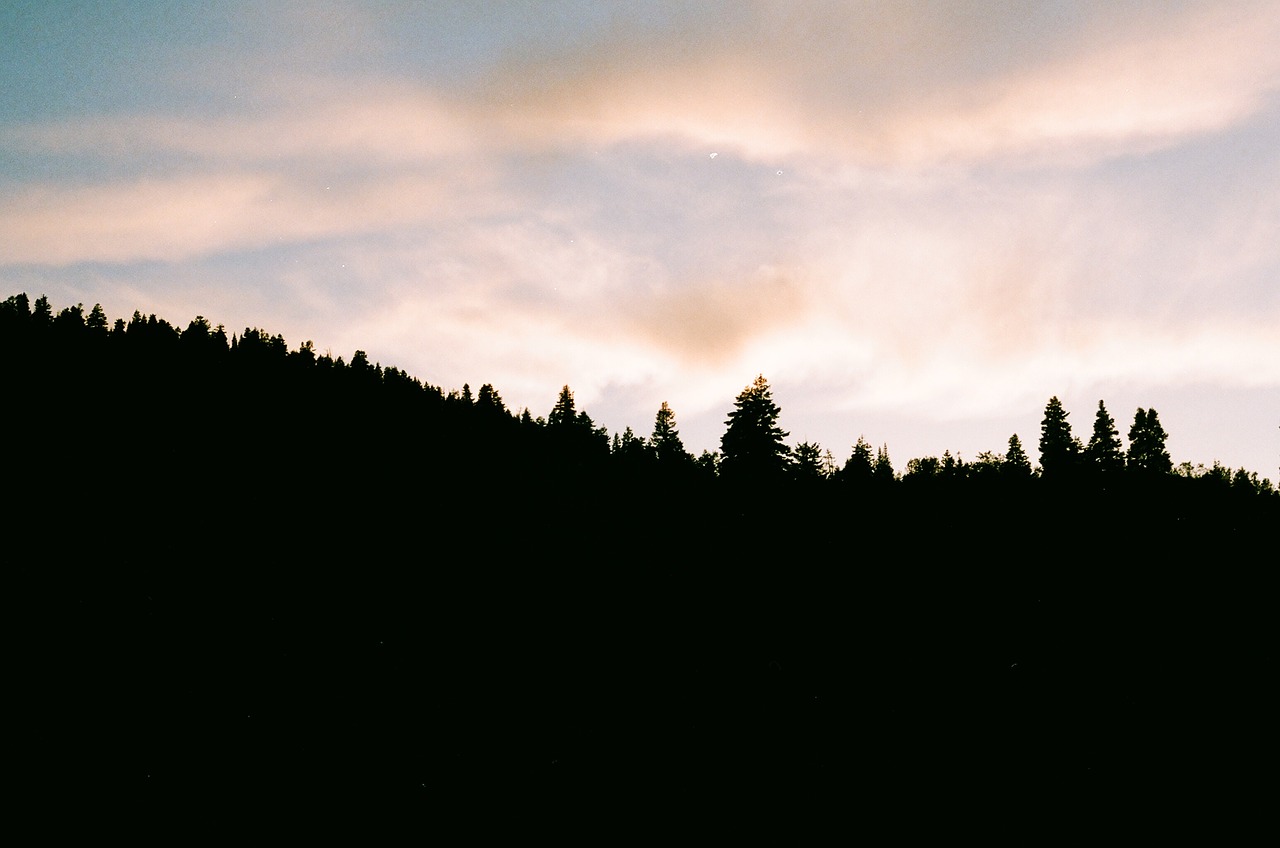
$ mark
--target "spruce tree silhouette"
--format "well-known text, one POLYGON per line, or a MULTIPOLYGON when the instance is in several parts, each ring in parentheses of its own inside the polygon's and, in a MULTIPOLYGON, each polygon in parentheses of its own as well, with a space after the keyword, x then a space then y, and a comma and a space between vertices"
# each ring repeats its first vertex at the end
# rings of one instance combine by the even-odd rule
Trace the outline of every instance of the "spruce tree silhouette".
POLYGON ((52 324, 52 313, 50 304, 47 296, 42 295, 35 300, 32 316, 32 325, 38 331, 52 324))
POLYGON ((546 421, 546 445, 549 451, 545 458, 545 472, 556 485, 557 497, 578 499, 584 497, 600 475, 604 473, 609 457, 610 441, 606 429, 597 427, 586 410, 577 410, 573 393, 569 386, 564 385, 546 421))
POLYGON ((623 432, 614 434, 610 450, 610 460, 616 472, 624 478, 629 479, 636 485, 644 485, 656 459, 652 449, 645 439, 639 436, 629 426, 624 428, 623 432))
POLYGON ((789 465, 790 450, 783 441, 788 434, 776 424, 781 409, 773 402, 771 389, 763 375, 758 375, 754 382, 740 392, 726 422, 727 428, 721 439, 721 452, 720 473, 726 480, 739 485, 754 485, 778 482, 785 474, 789 465))
POLYGON ((896 473, 892 464, 886 442, 878 448, 873 469, 873 480, 879 487, 888 487, 896 481, 896 473))
POLYGON ((650 442, 658 462, 665 468, 677 469, 686 467, 692 464, 693 457, 686 450, 679 433, 674 413, 667 402, 663 401, 656 415, 650 442))
POLYGON ((490 383, 485 383, 481 387, 477 396, 476 403, 477 409, 484 415, 496 415, 501 416, 505 419, 511 417, 501 397, 495 388, 490 383))
POLYGON ((1160 423, 1157 411, 1153 408, 1146 410, 1138 408, 1128 434, 1130 445, 1127 464, 1128 469, 1147 476, 1165 474, 1172 471, 1172 462, 1166 447, 1167 434, 1160 423))
POLYGON ((875 453, 864 435, 860 435, 852 448, 851 453, 839 473, 839 482, 851 491, 864 491, 871 481, 874 469, 875 453))
POLYGON ((792 474, 797 481, 805 485, 814 485, 825 480, 827 476, 824 470, 824 462, 822 449, 818 444, 805 441, 797 445, 793 453, 793 461, 791 465, 792 474))
POLYGON ((1114 421, 1107 411, 1103 401, 1099 400, 1091 437, 1084 451, 1084 458, 1091 471, 1111 474, 1123 470, 1125 466, 1125 457, 1114 421))
POLYGON ((1040 465, 1045 479, 1060 481, 1069 477, 1076 466, 1078 455, 1077 440, 1073 438, 1067 414, 1057 396, 1052 396, 1046 405, 1041 426, 1040 448, 1040 465))
POLYGON ((92 309, 86 319, 86 327, 92 336, 97 338, 106 339, 108 328, 108 320, 101 304, 95 303, 92 309))
POLYGON ((565 427, 572 426, 577 420, 577 415, 573 393, 568 385, 564 385, 552 410, 547 419, 548 427, 565 427))
POLYGON ((1015 479, 1026 479, 1032 476, 1033 470, 1019 437, 1016 433, 1010 436, 1004 458, 1003 472, 1008 477, 1015 479))

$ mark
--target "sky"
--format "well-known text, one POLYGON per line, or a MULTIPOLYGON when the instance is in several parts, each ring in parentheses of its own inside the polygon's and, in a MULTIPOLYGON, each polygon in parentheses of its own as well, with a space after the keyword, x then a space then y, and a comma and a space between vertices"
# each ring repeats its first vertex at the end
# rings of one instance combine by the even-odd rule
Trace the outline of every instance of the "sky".
POLYGON ((1034 461, 1045 402, 1059 396, 1076 434, 1087 441, 1101 399, 1125 436, 1137 408, 1157 408, 1174 462, 1221 463, 1280 481, 1280 4, 1273 0, 1008 2, 525 1, 455 2, 67 2, 0 0, 0 294, 48 295, 53 306, 101 303, 110 318, 153 313, 181 327, 199 314, 235 333, 254 326, 349 360, 355 350, 446 390, 491 383, 511 408, 546 416, 564 384, 599 426, 650 434, 659 405, 670 402, 687 448, 716 450, 735 397, 761 373, 768 379, 790 444, 816 442, 842 464, 859 436, 886 448, 900 472, 911 457, 1002 452, 1017 432, 1034 461))

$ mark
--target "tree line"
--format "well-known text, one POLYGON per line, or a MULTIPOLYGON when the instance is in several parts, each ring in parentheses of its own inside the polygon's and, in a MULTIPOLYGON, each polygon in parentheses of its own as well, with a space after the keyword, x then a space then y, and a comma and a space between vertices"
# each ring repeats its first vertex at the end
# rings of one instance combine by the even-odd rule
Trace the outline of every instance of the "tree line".
POLYGON ((647 435, 626 428, 611 435, 578 405, 566 384, 545 416, 509 409, 493 384, 447 391, 355 351, 349 362, 306 341, 291 351, 282 336, 251 327, 236 335, 198 315, 182 329, 155 315, 109 319, 100 304, 53 309, 47 298, 16 294, 0 304, 0 331, 7 394, 25 393, 44 401, 44 410, 28 408, 24 414, 44 434, 110 432, 127 450, 182 454, 196 448, 209 459, 285 462, 302 474, 310 458, 351 466, 362 438, 384 445, 418 442, 437 469, 472 477, 532 473, 566 480, 588 476, 638 484, 660 480, 729 487, 789 486, 806 491, 886 491, 968 483, 973 486, 1084 485, 1176 478, 1210 489, 1275 499, 1277 492, 1271 481, 1247 469, 1172 463, 1158 410, 1137 408, 1123 446, 1115 420, 1100 399, 1087 442, 1073 433, 1068 413, 1055 395, 1046 403, 1038 442, 1039 462, 1033 464, 1018 433, 1010 436, 1004 451, 984 451, 969 461, 951 453, 911 458, 899 472, 891 461, 887 443, 874 447, 860 434, 842 464, 823 446, 807 441, 789 446, 768 381, 760 374, 734 398, 718 450, 695 455, 683 445, 674 410, 663 401, 647 435), (139 421, 127 428, 117 426, 126 418, 139 421))

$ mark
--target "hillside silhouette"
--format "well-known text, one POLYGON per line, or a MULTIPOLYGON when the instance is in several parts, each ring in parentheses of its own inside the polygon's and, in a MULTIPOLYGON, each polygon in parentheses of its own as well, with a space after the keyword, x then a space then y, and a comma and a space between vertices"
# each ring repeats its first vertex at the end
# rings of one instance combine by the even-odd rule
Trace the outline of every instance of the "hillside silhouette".
POLYGON ((60 308, 20 293, 0 304, 0 365, 10 568, 43 589, 48 638, 26 647, 46 744, 66 748, 85 772, 150 791, 270 792, 303 786, 370 786, 407 795, 469 779, 543 780, 573 774, 694 782, 731 776, 770 781, 797 774, 864 783, 876 793, 919 779, 963 782, 975 770, 1083 786, 1195 771, 1230 748, 1230 726, 1201 735, 1223 700, 1250 704, 1244 657, 1262 638, 1256 586, 1274 553, 1280 494, 1254 471, 1174 464, 1157 410, 1138 409, 1125 434, 1100 400, 1087 440, 1076 434, 1056 396, 1047 403, 1040 434, 966 461, 954 455, 912 458, 901 468, 855 432, 843 463, 815 443, 788 444, 767 379, 758 375, 727 407, 721 450, 695 456, 682 445, 675 412, 664 402, 641 432, 608 433, 563 389, 544 414, 508 408, 494 385, 445 390, 355 351, 348 362, 254 327, 232 334, 198 316, 181 329, 154 315, 109 319, 100 306, 60 308))

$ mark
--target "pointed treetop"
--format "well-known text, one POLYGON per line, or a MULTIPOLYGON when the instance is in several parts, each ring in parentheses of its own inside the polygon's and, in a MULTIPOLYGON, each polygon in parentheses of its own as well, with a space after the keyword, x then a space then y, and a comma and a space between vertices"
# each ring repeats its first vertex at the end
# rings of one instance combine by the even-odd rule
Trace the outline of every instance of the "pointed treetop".
POLYGON ((1148 473, 1168 473, 1172 471, 1172 462, 1166 447, 1167 434, 1160 423, 1157 411, 1153 408, 1146 410, 1138 408, 1132 425, 1128 434, 1130 445, 1127 464, 1128 468, 1148 473))
POLYGON ((1009 438, 1004 468, 1009 474, 1017 476, 1030 476, 1032 472, 1031 465, 1019 437, 1016 433, 1009 438))
POLYGON ((1103 401, 1099 400, 1091 437, 1084 451, 1085 460, 1093 470, 1108 472, 1123 470, 1125 463, 1123 449, 1113 420, 1107 411, 1103 401))
POLYGON ((1072 435, 1067 413, 1058 398, 1054 395, 1047 403, 1041 426, 1040 451, 1040 462, 1044 475, 1048 478, 1058 477, 1069 472, 1074 465, 1078 452, 1078 442, 1072 435))
POLYGON ((689 456, 683 444, 676 424, 675 415, 667 402, 663 401, 656 415, 654 427, 650 442, 659 461, 667 462, 687 460, 689 456))
POLYGON ((824 465, 821 446, 816 443, 805 441, 797 445, 794 452, 794 460, 792 468, 792 472, 797 480, 812 482, 823 479, 827 476, 824 472, 824 465))
POLYGON ((738 395, 726 422, 727 428, 721 439, 721 472, 727 477, 762 479, 781 473, 787 468, 790 450, 783 441, 789 435, 776 424, 781 409, 773 402, 770 387, 762 374, 738 395))
POLYGON ((860 483, 871 479, 873 474, 875 457, 874 451, 864 435, 860 435, 852 449, 851 454, 841 470, 841 478, 851 483, 860 483))
POLYGON ((882 483, 887 483, 892 482, 897 478, 892 464, 890 458, 886 442, 877 451, 875 463, 873 469, 873 478, 882 483))
POLYGON ((554 406, 547 420, 549 426, 562 426, 574 424, 577 420, 577 416, 573 394, 568 385, 564 385, 554 406))

